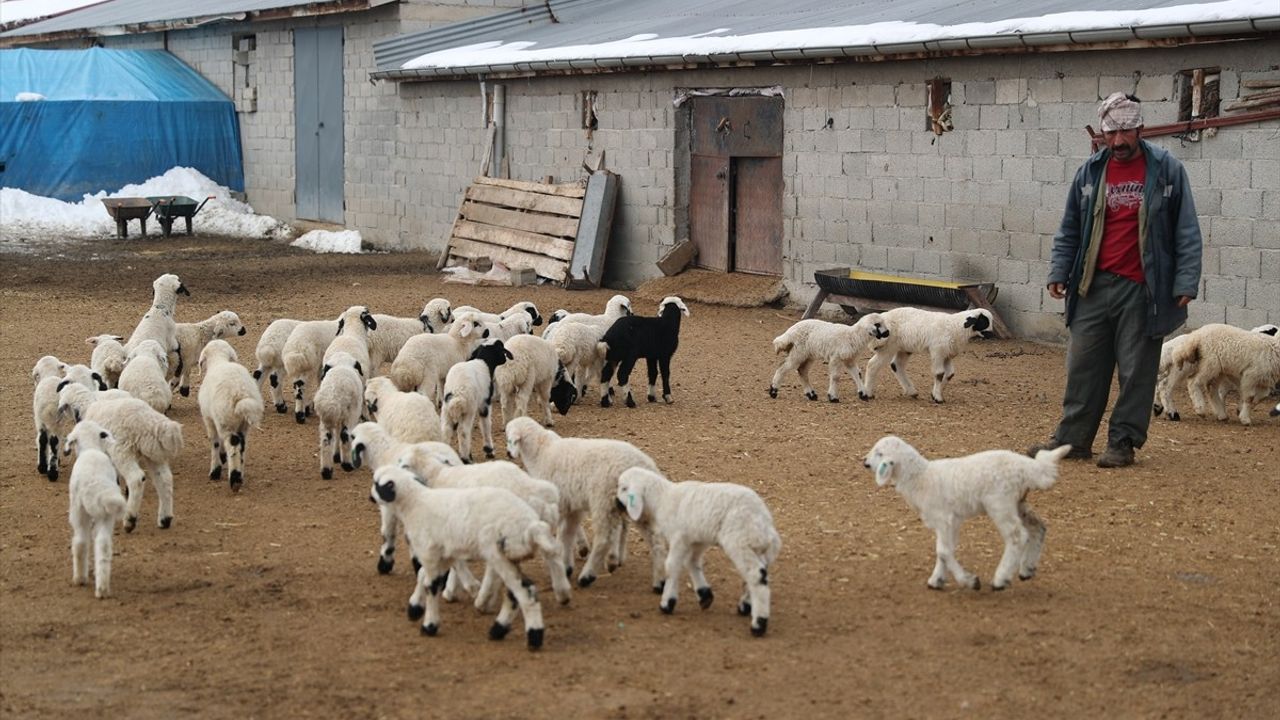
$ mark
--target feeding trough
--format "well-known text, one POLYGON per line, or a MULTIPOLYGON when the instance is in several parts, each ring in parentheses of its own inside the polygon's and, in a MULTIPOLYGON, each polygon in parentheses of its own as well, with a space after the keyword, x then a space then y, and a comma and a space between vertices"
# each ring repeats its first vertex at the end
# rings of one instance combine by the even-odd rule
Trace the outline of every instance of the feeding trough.
POLYGON ((135 219, 140 220, 141 233, 144 237, 146 233, 146 220, 153 210, 153 205, 150 199, 142 197, 120 197, 103 199, 103 204, 112 218, 116 221, 117 234, 121 238, 127 237, 127 221, 135 219))
POLYGON ((177 218, 185 219, 187 235, 192 235, 192 218, 214 196, 210 195, 198 203, 195 199, 185 196, 172 195, 170 196, 152 196, 145 198, 152 206, 162 229, 163 234, 166 238, 171 235, 173 224, 177 218))
POLYGON ((861 271, 848 268, 815 271, 814 277, 819 290, 805 311, 803 318, 813 318, 824 301, 838 304, 847 312, 854 315, 871 311, 882 311, 904 306, 911 306, 931 310, 948 312, 967 309, 982 308, 991 312, 997 337, 1009 339, 1012 335, 993 305, 998 289, 994 283, 959 283, 861 271))

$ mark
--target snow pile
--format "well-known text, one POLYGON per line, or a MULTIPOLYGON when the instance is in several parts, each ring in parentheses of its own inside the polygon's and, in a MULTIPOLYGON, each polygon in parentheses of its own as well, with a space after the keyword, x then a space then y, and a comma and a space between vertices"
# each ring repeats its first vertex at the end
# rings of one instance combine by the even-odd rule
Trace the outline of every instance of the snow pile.
POLYGON ((342 231, 336 232, 320 230, 313 230, 292 241, 291 246, 312 250, 318 253, 338 253, 355 254, 361 252, 362 237, 358 231, 342 231))
MULTIPOLYGON (((115 223, 101 201, 109 197, 143 197, 165 195, 184 195, 200 201, 213 196, 193 218, 193 230, 198 233, 255 238, 283 237, 292 231, 288 225, 272 217, 255 214, 251 206, 232 198, 230 189, 218 185, 193 168, 175 167, 163 174, 136 185, 128 185, 111 194, 86 195, 80 203, 71 203, 35 195, 13 188, 0 188, 0 215, 6 232, 79 237, 112 236, 116 232, 115 223)), ((148 225, 148 235, 160 235, 159 223, 152 216, 148 225)), ((185 232, 185 222, 177 219, 174 226, 175 232, 185 232)), ((137 222, 130 221, 130 233, 137 233, 137 222)))
POLYGON ((0 5, 0 23, 4 24, 29 21, 61 14, 73 10, 95 4, 102 0, 4 0, 0 5))

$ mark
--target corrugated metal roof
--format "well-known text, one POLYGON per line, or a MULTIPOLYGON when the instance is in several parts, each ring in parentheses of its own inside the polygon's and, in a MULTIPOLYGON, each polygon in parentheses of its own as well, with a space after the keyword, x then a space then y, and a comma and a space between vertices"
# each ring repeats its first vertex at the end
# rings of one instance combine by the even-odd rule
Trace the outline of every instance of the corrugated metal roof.
MULTIPOLYGON (((1132 29, 1127 26, 1079 33, 1041 33, 1034 37, 1012 33, 989 37, 957 38, 890 46, 842 46, 827 48, 776 47, 722 58, 675 55, 668 57, 611 57, 583 51, 583 47, 626 40, 642 34, 679 38, 715 33, 740 36, 781 31, 858 26, 892 22, 956 26, 1066 13, 1164 9, 1189 4, 1195 0, 707 0, 692 3, 688 0, 550 0, 544 4, 375 42, 375 77, 429 79, 491 73, 499 74, 553 70, 582 70, 724 62, 794 60, 883 54, 977 49, 1018 45, 1086 43, 1196 36, 1198 29, 1186 24, 1132 29), (475 64, 405 70, 403 64, 425 54, 483 43, 530 43, 539 50, 566 48, 558 57, 499 65, 475 64)), ((1249 20, 1198 28, 1200 34, 1250 33, 1280 30, 1280 17, 1273 17, 1262 28, 1249 20)))
POLYGON ((166 0, 160 3, 153 0, 111 0, 42 21, 29 24, 2 34, 0 37, 51 35, 78 31, 111 30, 110 34, 119 34, 119 28, 168 24, 198 25, 221 20, 244 20, 254 13, 289 8, 297 15, 312 15, 330 12, 337 6, 354 6, 350 9, 363 9, 399 0, 166 0))

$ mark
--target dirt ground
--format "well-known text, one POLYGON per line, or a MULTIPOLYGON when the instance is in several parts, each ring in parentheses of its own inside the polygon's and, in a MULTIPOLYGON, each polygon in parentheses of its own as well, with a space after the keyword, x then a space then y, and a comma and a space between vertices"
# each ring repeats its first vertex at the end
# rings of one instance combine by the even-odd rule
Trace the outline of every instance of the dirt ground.
MULTIPOLYGON (((417 718, 1265 717, 1280 704, 1280 613, 1276 605, 1280 535, 1280 422, 1261 411, 1253 428, 1190 417, 1179 424, 1157 419, 1136 467, 1117 471, 1068 461, 1056 486, 1032 498, 1050 530, 1038 578, 998 594, 988 588, 1002 546, 989 520, 973 519, 962 532, 959 558, 983 578, 983 591, 926 589, 935 540, 895 492, 877 488, 861 459, 879 436, 897 433, 934 458, 998 447, 1020 449, 1047 436, 1058 414, 1064 350, 1024 341, 983 341, 964 352, 944 405, 904 398, 889 377, 872 403, 858 402, 846 378, 843 404, 805 401, 793 375, 776 401, 765 393, 776 360, 769 342, 799 316, 795 308, 729 308, 693 303, 673 364, 675 404, 603 409, 591 400, 557 421, 561 434, 622 438, 641 446, 675 479, 729 480, 757 489, 771 508, 785 547, 770 575, 774 605, 767 637, 755 640, 733 608, 740 586, 722 553, 710 553, 707 568, 718 599, 704 612, 686 586, 674 616, 661 615, 649 588, 647 550, 633 532, 629 563, 560 607, 545 590, 546 645, 531 654, 518 631, 501 643, 486 639, 491 619, 462 604, 444 606, 441 635, 423 638, 403 610, 412 584, 403 559, 388 577, 375 573, 378 535, 367 470, 319 479, 316 427, 271 412, 250 447, 246 485, 238 495, 207 479, 207 447, 194 397, 177 399, 171 416, 184 424, 186 446, 176 466, 176 517, 170 530, 155 527, 155 492, 149 490, 137 532, 115 532, 114 597, 101 601, 70 583, 66 477, 54 484, 35 473, 29 371, 43 353, 87 363, 92 333, 128 334, 150 301, 152 278, 176 271, 193 294, 179 303, 179 319, 193 321, 230 307, 251 330, 232 342, 249 364, 260 331, 275 317, 329 318, 354 303, 408 316, 434 295, 495 310, 529 298, 542 309, 598 310, 612 291, 569 292, 553 288, 478 288, 444 284, 425 254, 320 256, 265 242, 186 237, 48 247, 13 242, 2 247, 0 329, 0 712, 4 717, 417 718)), ((542 563, 530 562, 526 571, 545 588, 542 563)), ((927 388, 918 360, 910 372, 927 388)))

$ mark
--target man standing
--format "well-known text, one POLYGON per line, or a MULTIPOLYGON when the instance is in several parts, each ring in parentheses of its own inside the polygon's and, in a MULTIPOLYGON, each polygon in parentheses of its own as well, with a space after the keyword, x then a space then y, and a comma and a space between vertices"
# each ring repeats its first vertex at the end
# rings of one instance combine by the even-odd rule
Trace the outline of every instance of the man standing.
POLYGON ((1093 443, 1108 401, 1113 374, 1118 370, 1119 391, 1108 426, 1107 447, 1096 463, 1101 468, 1125 467, 1134 463, 1134 451, 1146 442, 1163 338, 1187 319, 1186 307, 1197 294, 1201 270, 1202 240, 1186 171, 1181 163, 1164 150, 1141 139, 1143 123, 1138 99, 1118 92, 1106 98, 1098 109, 1105 146, 1082 165, 1072 183, 1060 228, 1055 235, 1047 288, 1052 297, 1066 300, 1066 321, 1070 334, 1062 418, 1049 442, 1032 447, 1029 452, 1071 444, 1070 458, 1091 459, 1093 443))

